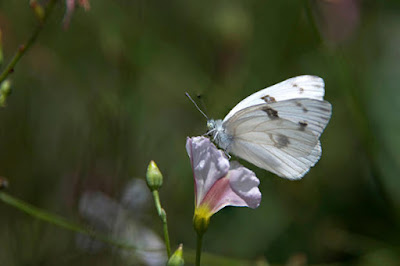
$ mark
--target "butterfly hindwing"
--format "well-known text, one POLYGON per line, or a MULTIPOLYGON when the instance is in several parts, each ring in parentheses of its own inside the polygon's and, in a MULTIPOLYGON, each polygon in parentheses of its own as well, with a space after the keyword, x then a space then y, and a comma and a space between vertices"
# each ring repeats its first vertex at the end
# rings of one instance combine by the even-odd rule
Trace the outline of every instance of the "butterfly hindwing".
POLYGON ((258 166, 285 178, 294 179, 302 177, 308 170, 312 166, 318 161, 321 151, 317 136, 310 130, 294 122, 279 117, 279 112, 267 104, 263 104, 247 108, 237 113, 224 124, 225 132, 232 137, 232 141, 228 151, 258 166))
POLYGON ((310 168, 314 166, 321 156, 321 147, 319 141, 315 147, 311 151, 309 155, 305 157, 296 157, 291 153, 279 148, 263 145, 258 145, 250 141, 244 140, 238 140, 233 143, 232 147, 235 152, 233 153, 257 166, 273 173, 281 177, 293 180, 300 179, 308 172, 310 168))

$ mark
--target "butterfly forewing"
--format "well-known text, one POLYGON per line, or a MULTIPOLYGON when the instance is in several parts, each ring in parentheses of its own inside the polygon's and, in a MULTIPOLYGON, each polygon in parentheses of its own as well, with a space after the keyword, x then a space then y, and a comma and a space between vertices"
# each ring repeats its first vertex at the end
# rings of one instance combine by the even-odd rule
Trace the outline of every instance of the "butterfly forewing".
POLYGON ((324 82, 322 78, 315 76, 308 75, 304 75, 288 79, 284 81, 259 91, 251 95, 244 99, 235 106, 228 114, 223 121, 228 120, 232 116, 239 111, 248 107, 261 104, 278 102, 287 100, 292 99, 308 99, 323 100, 324 92, 324 82))

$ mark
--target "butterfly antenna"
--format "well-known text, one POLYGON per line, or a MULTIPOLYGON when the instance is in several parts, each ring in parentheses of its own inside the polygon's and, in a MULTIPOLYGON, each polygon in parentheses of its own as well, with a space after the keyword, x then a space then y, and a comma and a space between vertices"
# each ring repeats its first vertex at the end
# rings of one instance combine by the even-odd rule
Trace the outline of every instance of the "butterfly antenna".
POLYGON ((208 120, 209 120, 208 116, 199 108, 197 104, 186 91, 185 94, 195 106, 200 113, 208 120))
POLYGON ((203 98, 201 94, 198 94, 197 97, 198 101, 199 100, 202 107, 204 111, 204 112, 208 117, 208 111, 204 102, 203 98))

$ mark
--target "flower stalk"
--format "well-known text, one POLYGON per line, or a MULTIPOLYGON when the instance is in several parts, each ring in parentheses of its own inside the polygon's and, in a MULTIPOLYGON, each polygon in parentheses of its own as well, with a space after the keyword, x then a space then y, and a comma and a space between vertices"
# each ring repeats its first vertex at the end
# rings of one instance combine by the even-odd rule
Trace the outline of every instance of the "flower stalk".
POLYGON ((195 264, 196 266, 200 266, 201 259, 202 245, 202 241, 204 233, 197 231, 197 236, 196 253, 196 260, 195 264))
POLYGON ((158 190, 155 190, 151 193, 153 193, 153 197, 154 199, 157 212, 157 213, 161 220, 163 225, 163 229, 165 242, 168 258, 171 256, 171 252, 169 236, 168 229, 167 220, 167 216, 165 211, 161 206, 158 190))
POLYGON ((14 72, 14 68, 21 58, 26 52, 33 44, 36 40, 50 14, 54 7, 57 0, 50 0, 43 12, 43 19, 39 20, 39 23, 28 40, 25 44, 20 45, 17 51, 9 63, 0 74, 0 83, 2 83, 8 76, 10 74, 14 72))
POLYGON ((168 257, 169 259, 171 256, 171 252, 169 236, 168 230, 167 219, 167 215, 165 211, 162 207, 161 204, 158 190, 162 185, 163 181, 163 177, 159 169, 154 161, 151 161, 149 164, 146 175, 146 181, 149 188, 152 192, 154 200, 157 213, 161 220, 163 225, 164 238, 168 257))

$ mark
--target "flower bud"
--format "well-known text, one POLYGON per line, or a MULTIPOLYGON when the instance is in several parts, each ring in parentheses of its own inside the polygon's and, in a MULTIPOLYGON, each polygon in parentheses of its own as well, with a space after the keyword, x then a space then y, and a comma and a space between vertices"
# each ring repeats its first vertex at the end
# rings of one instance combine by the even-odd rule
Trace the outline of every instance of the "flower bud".
POLYGON ((168 261, 167 266, 182 266, 184 265, 183 252, 183 244, 180 244, 178 248, 172 255, 168 261))
POLYGON ((6 101, 8 96, 11 92, 11 83, 8 79, 4 81, 0 84, 0 107, 5 107, 6 105, 6 101))
POLYGON ((152 160, 149 164, 146 175, 146 180, 147 184, 151 191, 158 190, 162 185, 163 181, 163 177, 159 169, 154 161, 152 160))
POLYGON ((43 22, 44 17, 45 13, 43 7, 39 4, 37 0, 30 0, 30 5, 36 16, 40 22, 43 22))

